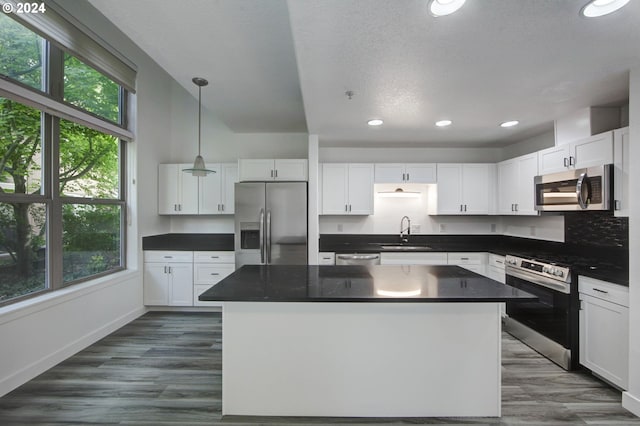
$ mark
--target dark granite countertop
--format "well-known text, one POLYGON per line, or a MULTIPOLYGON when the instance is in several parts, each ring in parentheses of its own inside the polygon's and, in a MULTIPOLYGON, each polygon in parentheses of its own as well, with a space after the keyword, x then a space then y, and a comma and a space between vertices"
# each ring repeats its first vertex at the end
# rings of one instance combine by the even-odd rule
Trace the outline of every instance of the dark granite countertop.
POLYGON ((503 302, 507 300, 533 300, 535 296, 456 266, 428 266, 422 265, 400 266, 391 265, 359 266, 273 265, 245 265, 199 296, 200 301, 273 302, 426 302, 503 302))
POLYGON ((143 250, 166 250, 189 251, 234 251, 234 233, 222 234, 179 233, 172 233, 143 237, 143 250))

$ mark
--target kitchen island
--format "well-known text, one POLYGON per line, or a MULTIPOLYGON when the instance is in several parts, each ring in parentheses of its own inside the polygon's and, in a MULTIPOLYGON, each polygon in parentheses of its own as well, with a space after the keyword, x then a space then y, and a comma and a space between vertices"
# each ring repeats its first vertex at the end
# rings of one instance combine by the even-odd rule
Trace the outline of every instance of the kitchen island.
POLYGON ((223 308, 223 415, 389 417, 466 416, 500 416, 501 396, 501 330, 500 303, 509 300, 533 300, 534 296, 455 266, 329 266, 245 265, 200 296, 201 301, 225 301, 223 308))

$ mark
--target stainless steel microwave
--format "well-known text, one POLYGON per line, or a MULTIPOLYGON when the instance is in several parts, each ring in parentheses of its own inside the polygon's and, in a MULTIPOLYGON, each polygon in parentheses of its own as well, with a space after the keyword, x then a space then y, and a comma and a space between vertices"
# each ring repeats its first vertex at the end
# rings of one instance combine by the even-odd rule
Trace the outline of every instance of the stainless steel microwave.
POLYGON ((536 176, 534 180, 535 190, 535 209, 541 211, 609 210, 612 206, 611 202, 613 177, 613 164, 573 170, 556 173, 536 176))

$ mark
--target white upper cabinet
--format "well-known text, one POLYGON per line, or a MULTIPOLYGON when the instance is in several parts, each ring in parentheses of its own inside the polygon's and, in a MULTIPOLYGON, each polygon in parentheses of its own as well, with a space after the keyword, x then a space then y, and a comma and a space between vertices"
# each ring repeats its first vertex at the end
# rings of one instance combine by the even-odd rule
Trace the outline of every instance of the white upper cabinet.
POLYGON ((629 217, 629 199, 628 195, 629 191, 629 128, 625 127, 614 131, 614 215, 620 217, 629 217))
POLYGON ((427 184, 432 183, 436 183, 436 164, 431 164, 411 163, 407 164, 393 163, 379 163, 375 165, 375 183, 422 183, 427 184))
POLYGON ((495 187, 495 164, 477 164, 437 164, 438 197, 437 204, 437 214, 462 215, 482 215, 494 213, 495 187))
POLYGON ((539 170, 539 174, 543 174, 559 172, 572 169, 590 167, 613 163, 613 131, 609 131, 580 140, 575 142, 546 149, 538 152, 539 170))
POLYGON ((239 181, 308 181, 308 159, 240 159, 238 163, 239 165, 239 181))
POLYGON ((224 163, 222 164, 209 164, 208 168, 217 172, 199 178, 199 214, 234 214, 234 186, 237 181, 238 167, 236 163, 224 163))
POLYGON ((535 193, 534 186, 534 178, 538 172, 538 153, 532 153, 498 163, 498 189, 497 193, 498 205, 498 213, 502 215, 537 215, 540 213, 535 210, 535 206, 534 197, 535 193))
POLYGON ((181 170, 192 167, 192 164, 160 164, 158 170, 158 213, 161 215, 193 215, 198 214, 198 178, 189 173, 184 172, 181 170))
POLYGON ((374 165, 358 163, 347 164, 341 163, 324 163, 322 167, 322 215, 368 215, 373 214, 373 197, 374 165))

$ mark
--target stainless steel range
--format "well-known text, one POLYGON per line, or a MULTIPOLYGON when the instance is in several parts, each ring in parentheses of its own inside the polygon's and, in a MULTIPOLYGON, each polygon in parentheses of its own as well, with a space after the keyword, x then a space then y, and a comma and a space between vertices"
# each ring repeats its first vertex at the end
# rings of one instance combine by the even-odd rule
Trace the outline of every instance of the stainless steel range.
POLYGON ((506 255, 506 284, 523 290, 538 296, 538 301, 521 303, 507 303, 507 316, 504 323, 504 329, 509 333, 565 369, 569 370, 578 367, 578 300, 576 287, 572 280, 572 274, 569 266, 552 262, 547 259, 541 260, 538 256, 535 259, 506 255))

